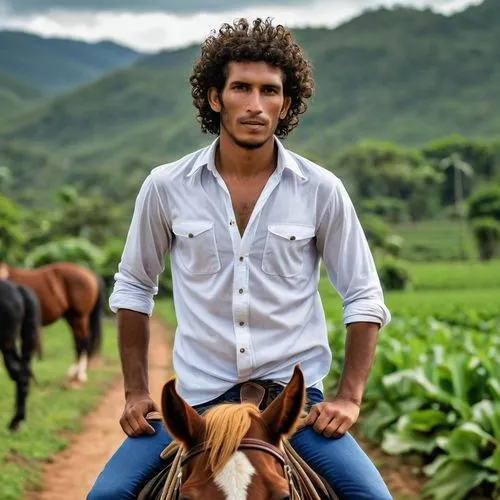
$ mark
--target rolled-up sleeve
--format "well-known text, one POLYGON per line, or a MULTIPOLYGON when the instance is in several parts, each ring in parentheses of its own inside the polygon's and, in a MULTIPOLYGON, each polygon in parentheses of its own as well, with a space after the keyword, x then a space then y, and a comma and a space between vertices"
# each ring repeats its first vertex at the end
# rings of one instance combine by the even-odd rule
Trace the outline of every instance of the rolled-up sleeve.
POLYGON ((164 269, 164 261, 166 252, 170 249, 171 241, 171 231, 170 226, 165 208, 166 200, 161 200, 156 186, 153 171, 145 180, 136 198, 135 207, 118 271, 115 275, 115 285, 109 300, 110 309, 115 312, 119 309, 129 309, 146 314, 151 315, 154 303, 153 298, 158 292, 158 277, 164 269))
POLYGON ((321 214, 317 234, 317 246, 325 265, 329 279, 343 300, 343 316, 344 324, 356 322, 375 322, 384 327, 391 319, 390 313, 384 303, 383 292, 372 255, 367 241, 351 200, 344 186, 338 178, 334 178, 331 194, 321 214))

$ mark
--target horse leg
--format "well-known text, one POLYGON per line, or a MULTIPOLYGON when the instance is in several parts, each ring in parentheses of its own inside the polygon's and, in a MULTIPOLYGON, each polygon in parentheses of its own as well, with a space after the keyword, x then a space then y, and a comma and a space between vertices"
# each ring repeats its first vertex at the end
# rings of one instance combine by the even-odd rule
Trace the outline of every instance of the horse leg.
POLYGON ((68 374, 69 380, 77 380, 82 383, 87 381, 88 351, 89 327, 89 321, 88 317, 75 314, 68 314, 66 318, 72 330, 74 339, 76 354, 76 362, 69 367, 68 374))
POLYGON ((25 420, 25 413, 26 401, 29 389, 30 373, 28 365, 22 361, 15 348, 3 350, 4 362, 8 373, 10 377, 16 384, 16 405, 15 414, 9 425, 9 429, 13 431, 17 430, 21 422, 25 420))

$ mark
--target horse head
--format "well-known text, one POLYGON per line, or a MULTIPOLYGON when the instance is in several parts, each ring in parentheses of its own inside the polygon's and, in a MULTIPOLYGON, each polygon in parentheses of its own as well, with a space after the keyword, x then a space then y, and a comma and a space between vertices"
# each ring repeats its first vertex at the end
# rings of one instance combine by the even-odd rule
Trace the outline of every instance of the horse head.
POLYGON ((305 401, 305 390, 303 374, 297 365, 289 383, 280 395, 261 413, 256 405, 250 403, 217 405, 201 416, 177 394, 174 379, 165 384, 162 394, 162 411, 164 424, 171 434, 181 445, 184 451, 179 500, 209 499, 214 500, 285 500, 291 498, 290 485, 280 445, 281 439, 293 433, 300 417, 305 401))

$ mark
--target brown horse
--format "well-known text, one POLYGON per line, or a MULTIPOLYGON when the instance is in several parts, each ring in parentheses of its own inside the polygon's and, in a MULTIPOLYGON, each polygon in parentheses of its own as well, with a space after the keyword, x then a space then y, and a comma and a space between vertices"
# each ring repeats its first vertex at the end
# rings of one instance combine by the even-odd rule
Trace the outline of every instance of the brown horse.
POLYGON ((64 317, 73 333, 76 355, 76 362, 68 369, 68 377, 83 382, 87 380, 87 370, 88 358, 98 352, 100 346, 101 332, 101 318, 103 293, 100 279, 90 270, 73 263, 59 262, 32 269, 21 269, 8 266, 4 263, 0 263, 0 277, 25 286, 31 288, 38 297, 41 309, 43 326, 50 325, 60 318, 64 317))
POLYGON ((167 382, 162 391, 162 410, 164 423, 169 432, 182 446, 184 450, 178 495, 179 499, 199 500, 203 499, 218 500, 228 499, 283 500, 294 498, 280 446, 282 438, 293 433, 304 406, 305 396, 304 380, 301 370, 296 367, 291 381, 279 396, 261 413, 255 405, 249 403, 217 405, 201 416, 176 393, 174 380, 167 382))

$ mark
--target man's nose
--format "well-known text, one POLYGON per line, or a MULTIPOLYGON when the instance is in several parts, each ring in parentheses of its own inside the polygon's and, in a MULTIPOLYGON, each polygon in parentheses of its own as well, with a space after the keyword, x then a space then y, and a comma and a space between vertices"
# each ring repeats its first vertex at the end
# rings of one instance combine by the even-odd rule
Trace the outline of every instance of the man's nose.
POLYGON ((248 93, 247 107, 247 111, 253 113, 259 113, 263 111, 262 104, 261 96, 258 90, 259 89, 255 89, 248 93))

